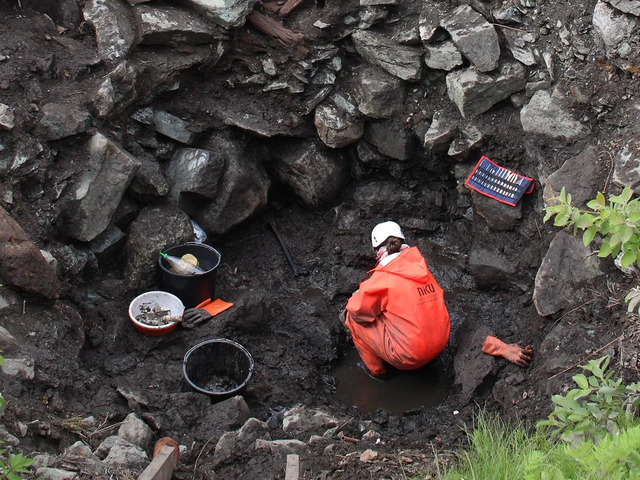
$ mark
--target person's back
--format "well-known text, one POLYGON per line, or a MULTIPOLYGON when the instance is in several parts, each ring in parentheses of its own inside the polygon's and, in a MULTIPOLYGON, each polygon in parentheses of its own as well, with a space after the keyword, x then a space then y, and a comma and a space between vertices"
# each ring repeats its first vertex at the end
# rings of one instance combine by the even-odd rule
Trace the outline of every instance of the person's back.
POLYGON ((409 370, 419 368, 435 358, 444 348, 448 342, 450 327, 449 317, 444 301, 443 292, 428 269, 425 261, 417 247, 395 246, 397 240, 405 240, 401 230, 393 221, 378 225, 372 234, 372 243, 377 252, 378 264, 370 277, 361 283, 360 287, 349 300, 346 307, 347 314, 345 323, 350 330, 363 362, 372 374, 379 375, 386 371, 384 361, 401 370, 409 370), (380 226, 387 227, 389 223, 393 236, 386 235, 387 230, 380 228, 382 241, 375 238, 376 231, 380 226), (392 247, 384 250, 379 246, 387 242, 392 247))
POLYGON ((416 246, 404 250, 387 265, 378 265, 372 272, 371 277, 363 281, 358 291, 350 298, 346 308, 352 315, 355 322, 362 323, 373 317, 378 324, 377 329, 384 343, 381 349, 387 354, 382 357, 396 368, 404 370, 419 368, 437 356, 447 344, 449 337, 450 324, 442 290, 428 269, 422 256, 416 246))

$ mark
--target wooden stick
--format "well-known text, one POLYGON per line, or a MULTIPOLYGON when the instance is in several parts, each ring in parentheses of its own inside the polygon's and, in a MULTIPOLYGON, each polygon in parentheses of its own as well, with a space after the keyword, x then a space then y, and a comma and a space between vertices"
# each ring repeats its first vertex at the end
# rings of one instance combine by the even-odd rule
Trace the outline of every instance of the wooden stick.
POLYGON ((580 364, 583 363, 590 358, 603 350, 608 347, 615 342, 621 339, 625 335, 620 335, 612 341, 601 347, 597 350, 593 352, 585 358, 567 368, 560 372, 548 378, 550 380, 574 368, 580 364))
POLYGON ((286 461, 286 467, 285 480, 299 480, 299 469, 300 471, 299 462, 299 455, 295 454, 288 454, 286 461))
POLYGON ((165 445, 153 458, 152 462, 147 467, 138 478, 138 480, 169 480, 172 478, 172 474, 175 467, 175 461, 177 453, 172 446, 165 445))
POLYGON ((254 10, 248 15, 247 20, 256 28, 270 37, 273 38, 286 47, 294 47, 299 54, 306 55, 309 51, 300 44, 304 38, 303 34, 294 32, 286 28, 281 23, 262 14, 254 10))
POLYGON ((303 0, 287 0, 286 2, 280 10, 279 14, 281 17, 288 14, 299 5, 301 4, 303 0))

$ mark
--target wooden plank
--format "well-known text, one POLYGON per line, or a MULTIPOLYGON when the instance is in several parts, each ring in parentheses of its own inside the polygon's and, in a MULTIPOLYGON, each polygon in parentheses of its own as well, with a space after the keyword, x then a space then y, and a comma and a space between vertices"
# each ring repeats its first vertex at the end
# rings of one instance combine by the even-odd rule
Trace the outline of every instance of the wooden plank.
POLYGON ((299 455, 295 454, 288 454, 287 456, 286 469, 285 480, 299 480, 299 455))
POLYGON ((175 455, 174 447, 166 445, 154 456, 152 461, 137 479, 139 480, 170 480, 174 469, 175 455))
POLYGON ((287 0, 286 2, 280 10, 279 15, 283 16, 288 14, 299 5, 301 4, 303 0, 287 0))

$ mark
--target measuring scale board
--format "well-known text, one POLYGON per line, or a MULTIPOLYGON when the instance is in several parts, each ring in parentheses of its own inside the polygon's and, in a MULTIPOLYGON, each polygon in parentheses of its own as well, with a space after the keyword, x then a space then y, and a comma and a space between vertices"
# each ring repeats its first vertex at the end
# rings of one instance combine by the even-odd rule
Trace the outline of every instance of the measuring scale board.
POLYGON ((534 188, 534 179, 520 175, 496 164, 487 157, 482 156, 466 180, 464 184, 484 195, 488 196, 511 206, 516 206, 523 194, 528 194, 532 192, 534 188))

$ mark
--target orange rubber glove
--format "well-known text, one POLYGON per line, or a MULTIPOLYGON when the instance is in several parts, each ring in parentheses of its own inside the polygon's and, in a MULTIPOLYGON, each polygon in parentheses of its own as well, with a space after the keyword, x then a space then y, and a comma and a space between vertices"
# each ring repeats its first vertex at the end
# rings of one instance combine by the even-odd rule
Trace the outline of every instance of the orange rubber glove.
POLYGON ((192 328, 196 325, 205 321, 233 306, 233 303, 224 301, 220 299, 212 300, 208 299, 194 307, 183 311, 182 324, 183 328, 192 328))
POLYGON ((482 350, 483 353, 504 358, 510 362, 523 368, 527 367, 532 359, 533 351, 532 347, 528 345, 524 347, 517 344, 506 344, 495 336, 487 336, 483 345, 482 350))

